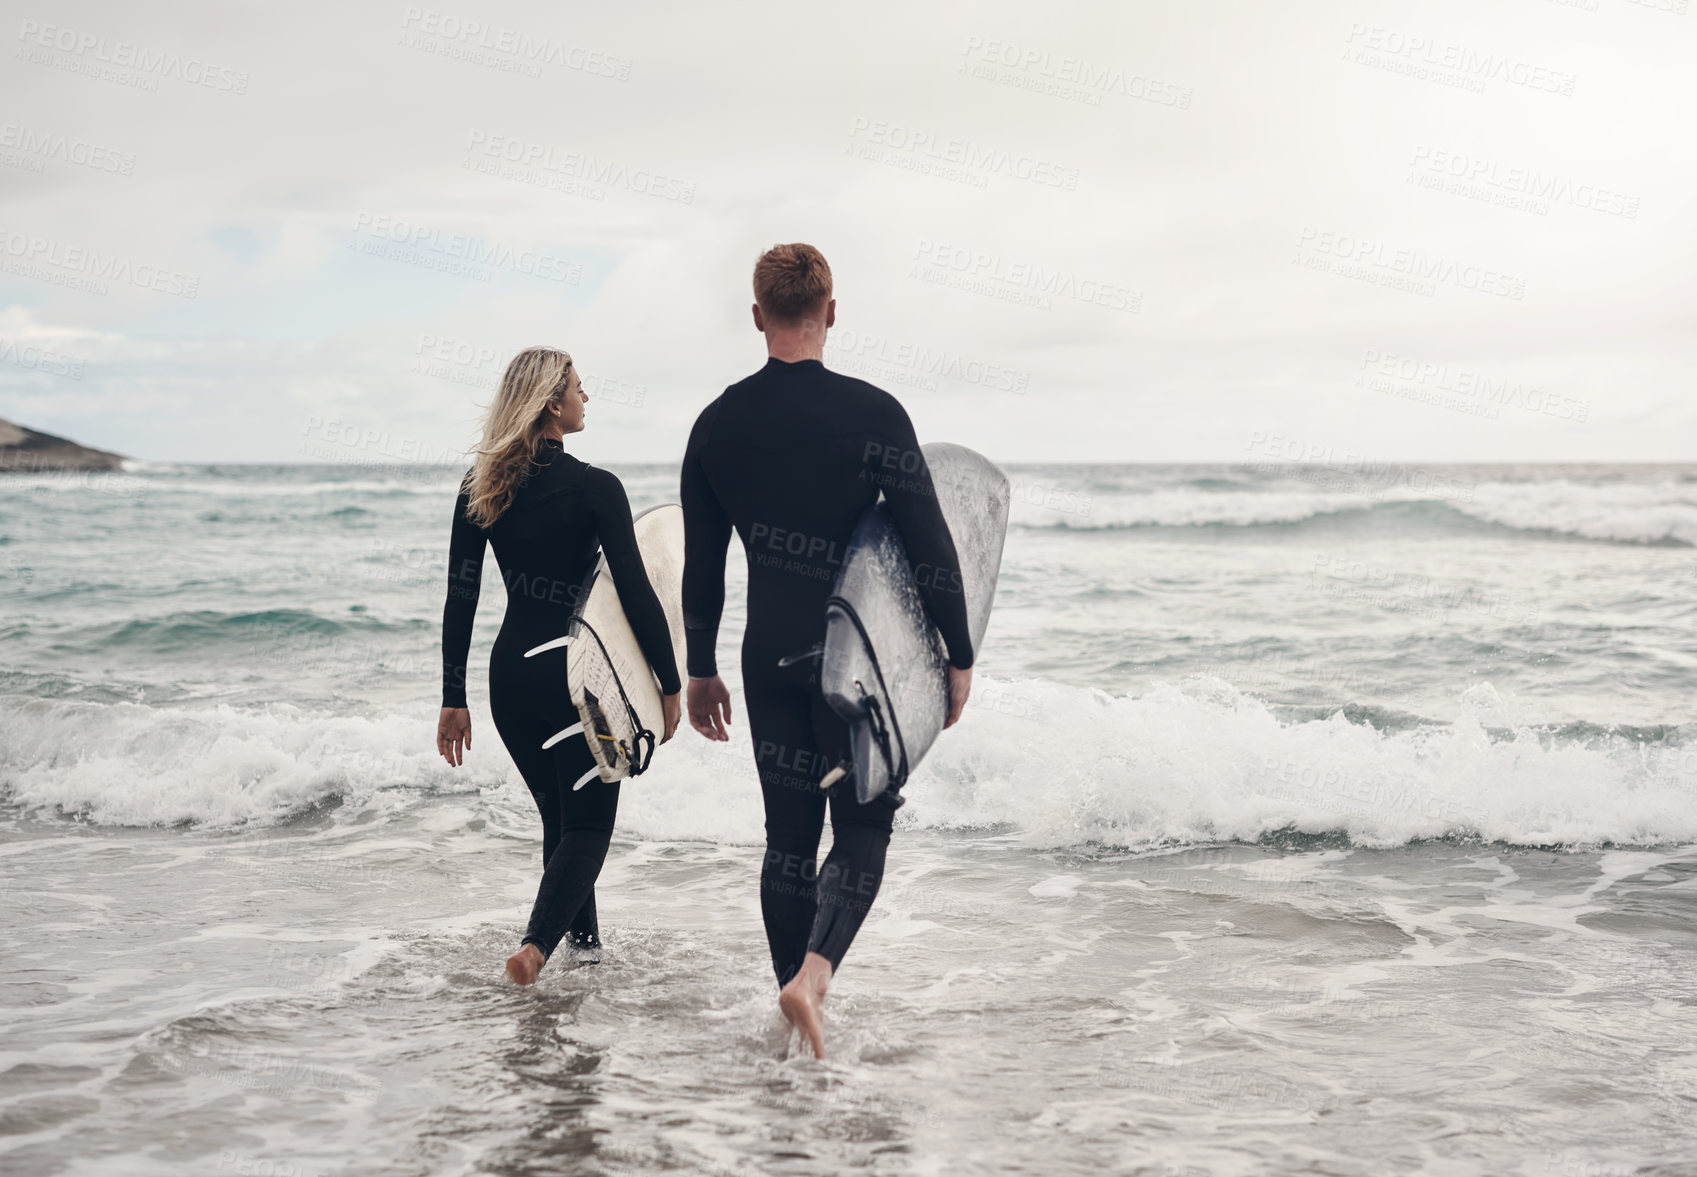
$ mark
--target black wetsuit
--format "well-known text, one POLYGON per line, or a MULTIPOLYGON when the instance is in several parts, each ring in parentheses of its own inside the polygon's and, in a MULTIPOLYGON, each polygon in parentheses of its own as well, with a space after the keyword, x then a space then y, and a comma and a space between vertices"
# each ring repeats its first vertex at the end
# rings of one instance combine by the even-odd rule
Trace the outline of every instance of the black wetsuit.
POLYGON ((945 639, 952 665, 966 669, 973 659, 964 600, 959 591, 959 561, 908 416, 896 398, 868 383, 829 371, 817 359, 789 363, 773 358, 762 370, 729 388, 702 411, 691 433, 680 482, 686 532, 683 602, 691 677, 716 675, 715 643, 723 606, 725 557, 733 524, 746 547, 749 584, 742 664, 745 699, 765 806, 767 846, 762 873, 762 913, 778 982, 787 983, 811 950, 839 965, 878 891, 895 810, 881 799, 862 807, 847 781, 828 791, 834 842, 822 871, 815 866, 828 795, 817 787, 822 775, 847 759, 847 727, 825 704, 818 686, 818 659, 804 657, 783 668, 779 659, 805 653, 824 640, 825 608, 857 518, 884 493, 914 567, 929 564, 937 573, 921 578, 924 603, 945 639))
POLYGON ((664 614, 648 580, 635 540, 629 504, 619 478, 564 453, 558 441, 547 439, 509 508, 485 531, 466 518, 468 495, 462 490, 455 506, 443 623, 443 707, 466 707, 467 660, 481 582, 486 539, 492 544, 508 595, 507 609, 489 661, 490 704, 495 726, 534 798, 542 817, 544 872, 524 940, 550 956, 569 926, 574 944, 587 947, 599 944, 593 887, 610 844, 620 787, 595 779, 575 792, 571 786, 595 763, 584 739, 570 737, 544 752, 543 741, 578 720, 567 691, 563 649, 525 659, 525 650, 564 635, 577 597, 596 561, 598 547, 604 551, 626 615, 666 694, 679 690, 679 678, 664 614))

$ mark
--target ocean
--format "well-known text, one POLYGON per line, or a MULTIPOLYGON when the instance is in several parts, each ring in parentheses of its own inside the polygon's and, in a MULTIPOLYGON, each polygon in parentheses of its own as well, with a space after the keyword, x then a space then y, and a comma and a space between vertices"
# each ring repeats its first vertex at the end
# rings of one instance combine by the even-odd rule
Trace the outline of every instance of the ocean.
MULTIPOLYGON (((599 966, 550 966, 532 991, 502 982, 540 872, 539 820, 488 719, 485 670, 504 595, 490 559, 473 650, 473 750, 457 771, 435 756, 441 606, 455 469, 348 461, 312 466, 161 466, 0 479, 0 1165, 7 1173, 147 1175, 514 1174, 1562 1174, 1697 1174, 1697 466, 1402 466, 1366 463, 1010 467, 1015 510, 972 703, 909 783, 880 898, 831 992, 826 1062, 805 1058, 779 1024, 757 902, 762 816, 739 694, 730 746, 682 730, 625 797, 598 895, 606 948, 599 966)), ((636 509, 676 498, 676 466, 617 467, 636 509)), ((744 617, 736 552, 720 662, 731 673, 744 617)))

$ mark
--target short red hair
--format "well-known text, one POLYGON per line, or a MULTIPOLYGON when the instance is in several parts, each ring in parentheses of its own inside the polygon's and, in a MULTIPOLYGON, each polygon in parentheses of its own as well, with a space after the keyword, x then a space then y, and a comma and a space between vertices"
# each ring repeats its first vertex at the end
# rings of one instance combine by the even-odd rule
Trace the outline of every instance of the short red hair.
POLYGON ((802 243, 776 245, 761 255, 754 268, 753 285, 755 300, 765 317, 782 324, 793 324, 813 314, 819 314, 832 296, 832 275, 826 259, 815 247, 802 243))

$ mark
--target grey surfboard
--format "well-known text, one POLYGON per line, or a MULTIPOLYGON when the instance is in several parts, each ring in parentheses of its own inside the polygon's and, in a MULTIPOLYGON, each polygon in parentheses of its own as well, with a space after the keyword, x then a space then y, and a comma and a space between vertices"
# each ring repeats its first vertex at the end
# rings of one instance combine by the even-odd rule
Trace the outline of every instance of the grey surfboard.
MULTIPOLYGON (((862 804, 888 792, 894 804, 901 804, 899 790, 941 732, 948 710, 947 656, 942 637, 923 608, 919 578, 930 570, 912 568, 888 507, 882 501, 866 511, 856 525, 833 595, 826 605, 826 634, 821 667, 821 690, 828 705, 849 724, 855 793, 862 804)), ((933 443, 921 447, 961 563, 961 579, 974 651, 978 650, 987 627, 1004 547, 1011 492, 1006 474, 982 455, 952 443, 933 443)))

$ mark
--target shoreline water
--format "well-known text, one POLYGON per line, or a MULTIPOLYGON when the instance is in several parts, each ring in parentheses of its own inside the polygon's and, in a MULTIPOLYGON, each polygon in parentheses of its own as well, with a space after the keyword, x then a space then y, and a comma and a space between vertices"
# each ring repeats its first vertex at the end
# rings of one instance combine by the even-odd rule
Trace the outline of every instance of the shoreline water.
MULTIPOLYGON (((1300 1173, 1638 1171, 1697 1152, 1697 1038, 1690 1025, 1697 874, 1697 717, 1692 716, 1697 467, 1485 466, 1434 481, 1319 481, 1298 470, 1221 466, 1019 467, 1007 556, 972 706, 918 769, 893 840, 884 888, 827 1004, 830 1062, 804 1059, 777 1023, 758 904, 761 821, 746 735, 712 746, 685 731, 622 796, 617 835, 597 893, 607 947, 599 966, 547 969, 534 992, 500 982, 537 880, 539 823, 488 721, 483 673, 504 593, 490 568, 473 645, 473 756, 455 771, 433 753, 451 467, 430 475, 343 463, 322 467, 137 467, 115 481, 0 478, 0 856, 0 1157, 27 1172, 90 1174, 648 1172, 1300 1173)), ((618 467, 636 510, 675 496, 675 466, 618 467)), ((744 590, 734 552, 721 661, 734 681, 744 590)))

